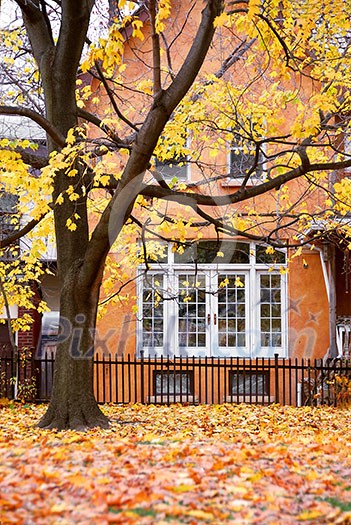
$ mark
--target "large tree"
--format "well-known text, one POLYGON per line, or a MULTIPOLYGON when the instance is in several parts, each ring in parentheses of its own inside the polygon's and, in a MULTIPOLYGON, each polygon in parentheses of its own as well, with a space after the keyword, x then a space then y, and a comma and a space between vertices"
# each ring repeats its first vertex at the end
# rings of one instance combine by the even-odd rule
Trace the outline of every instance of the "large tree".
MULTIPOLYGON (((60 343, 57 353, 52 398, 47 412, 39 424, 49 428, 83 428, 109 424, 94 400, 92 351, 101 283, 108 252, 127 222, 141 228, 144 234, 154 226, 133 212, 137 201, 149 216, 155 200, 176 202, 190 207, 200 218, 197 225, 175 215, 166 217, 167 207, 153 207, 162 225, 159 235, 166 239, 165 225, 213 226, 217 232, 263 240, 275 246, 284 246, 281 230, 288 227, 298 233, 308 230, 313 217, 304 204, 309 191, 324 191, 331 195, 331 172, 351 166, 340 145, 340 133, 348 134, 349 36, 344 2, 327 10, 292 1, 283 7, 281 3, 241 2, 204 1, 201 14, 196 18, 196 1, 182 10, 182 19, 174 17, 182 3, 152 0, 142 3, 133 14, 125 10, 127 2, 109 2, 105 11, 118 18, 111 22, 108 37, 92 48, 80 70, 84 47, 88 42, 88 29, 95 0, 10 0, 20 11, 24 26, 3 34, 3 45, 12 52, 12 59, 3 62, 3 102, 0 114, 22 116, 33 120, 46 131, 49 157, 45 158, 27 149, 28 143, 2 141, 5 179, 4 191, 18 190, 36 200, 33 190, 52 196, 27 208, 29 220, 0 242, 3 250, 32 230, 37 237, 51 212, 54 217, 58 270, 61 285, 60 314, 71 334, 60 343), (253 162, 239 188, 218 193, 216 183, 227 175, 220 161, 214 161, 224 142, 234 137, 240 141, 253 162), (152 170, 154 154, 161 160, 187 155, 205 177, 187 188, 175 181, 170 184, 152 170), (89 221, 89 198, 99 186, 108 190, 97 220, 89 221), (276 189, 270 209, 259 215, 252 205, 240 205, 276 189), (77 104, 77 75, 82 80, 88 70, 95 92, 83 83, 80 100, 77 104), (220 43, 225 52, 219 65, 210 47, 220 43), (94 107, 94 98, 99 97, 108 111, 103 116, 94 107), (288 197, 289 182, 301 179, 301 188, 288 197), (259 183, 248 184, 259 168, 266 173, 259 183), (281 122, 281 110, 289 108, 291 123, 281 122), (193 150, 187 144, 184 129, 193 135, 193 150), (211 154, 203 157, 199 154, 210 142, 211 154), (245 75, 240 74, 244 58, 249 61, 245 75), (144 47, 143 40, 149 30, 151 45, 144 47), (128 59, 141 65, 129 70, 128 59), (40 174, 27 171, 30 165, 41 170, 40 174), (96 129, 88 132, 84 122, 96 129), (229 213, 228 204, 236 206, 229 213)), ((319 203, 318 213, 321 220, 336 212, 332 205, 347 206, 347 183, 342 183, 333 202, 319 203)))

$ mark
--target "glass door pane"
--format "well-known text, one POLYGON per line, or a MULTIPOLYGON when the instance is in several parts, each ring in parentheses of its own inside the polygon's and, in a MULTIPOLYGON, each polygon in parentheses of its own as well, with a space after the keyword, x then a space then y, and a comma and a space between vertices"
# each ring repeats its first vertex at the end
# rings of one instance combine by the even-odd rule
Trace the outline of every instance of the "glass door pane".
POLYGON ((143 284, 142 313, 142 347, 151 350, 157 348, 163 347, 164 343, 164 313, 163 290, 163 274, 148 274, 144 277, 143 284))
POLYGON ((260 274, 260 317, 261 347, 266 348, 282 348, 282 302, 281 279, 281 274, 260 274))
POLYGON ((218 304, 217 339, 219 355, 241 355, 246 351, 247 343, 247 302, 246 275, 242 273, 231 273, 222 273, 217 275, 217 294, 218 304))
POLYGON ((198 273, 196 274, 185 271, 177 275, 178 283, 178 344, 180 353, 185 353, 189 355, 197 355, 197 349, 206 349, 208 328, 206 322, 207 310, 206 277, 205 273, 198 273))

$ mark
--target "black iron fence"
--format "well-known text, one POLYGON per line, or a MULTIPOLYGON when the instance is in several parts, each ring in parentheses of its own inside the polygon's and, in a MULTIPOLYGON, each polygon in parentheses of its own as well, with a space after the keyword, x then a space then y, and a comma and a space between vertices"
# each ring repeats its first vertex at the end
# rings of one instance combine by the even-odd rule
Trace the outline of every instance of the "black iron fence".
POLYGON ((32 357, 30 352, 26 351, 23 355, 19 354, 18 359, 14 358, 12 351, 8 350, 7 352, 0 353, 0 398, 17 399, 36 399, 40 391, 40 384, 38 374, 36 369, 37 363, 32 357))
MULTIPOLYGON (((277 403, 294 406, 327 404, 335 406, 348 403, 351 398, 351 361, 347 359, 330 359, 326 361, 305 359, 283 359, 276 355, 272 358, 259 358, 253 359, 234 357, 219 358, 213 357, 143 357, 132 355, 97 355, 94 359, 94 382, 95 394, 98 402, 129 403, 177 403, 196 404, 247 403, 264 404, 277 403)), ((48 352, 40 359, 20 359, 16 364, 11 356, 0 357, 0 397, 24 397, 46 402, 50 397, 53 383, 54 352, 48 352)))

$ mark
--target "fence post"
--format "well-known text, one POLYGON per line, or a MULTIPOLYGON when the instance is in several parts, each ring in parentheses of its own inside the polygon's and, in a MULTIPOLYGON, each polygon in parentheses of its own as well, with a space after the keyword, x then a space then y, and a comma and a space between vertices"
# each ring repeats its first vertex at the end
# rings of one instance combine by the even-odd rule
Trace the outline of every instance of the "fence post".
POLYGON ((140 365, 141 373, 141 384, 140 382, 141 397, 140 402, 143 403, 145 402, 144 397, 144 351, 142 348, 140 351, 140 359, 141 367, 140 365))
POLYGON ((275 403, 279 403, 279 375, 278 360, 279 354, 275 353, 274 356, 274 361, 275 367, 274 365, 275 375, 275 403))

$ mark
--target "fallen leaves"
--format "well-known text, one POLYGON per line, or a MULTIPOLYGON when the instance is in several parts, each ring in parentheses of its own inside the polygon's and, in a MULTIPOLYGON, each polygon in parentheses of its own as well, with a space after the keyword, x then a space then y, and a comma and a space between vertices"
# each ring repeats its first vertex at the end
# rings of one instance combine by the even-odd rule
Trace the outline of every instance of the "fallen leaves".
POLYGON ((0 409, 4 407, 10 406, 11 402, 8 398, 0 398, 0 409))
POLYGON ((262 407, 246 405, 196 406, 104 406, 103 411, 113 420, 109 430, 97 429, 84 433, 70 431, 54 432, 38 429, 33 426, 45 410, 44 406, 16 406, 10 405, 2 407, 0 429, 0 525, 56 525, 77 523, 81 525, 132 524, 225 524, 246 525, 251 524, 272 525, 308 523, 315 524, 351 524, 350 484, 351 468, 351 448, 350 409, 281 407, 277 405, 262 407))

